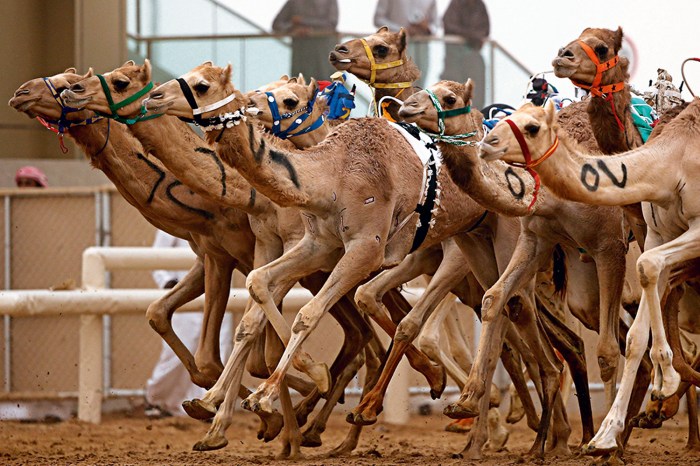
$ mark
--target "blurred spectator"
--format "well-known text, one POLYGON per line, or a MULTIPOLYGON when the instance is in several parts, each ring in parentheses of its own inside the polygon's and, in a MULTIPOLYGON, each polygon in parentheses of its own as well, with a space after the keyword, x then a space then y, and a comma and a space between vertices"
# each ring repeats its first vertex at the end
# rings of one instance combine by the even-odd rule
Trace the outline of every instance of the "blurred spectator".
POLYGON ((416 84, 421 87, 425 87, 425 79, 429 69, 429 57, 427 37, 435 34, 438 27, 436 1, 432 0, 379 0, 374 14, 374 23, 377 28, 388 26, 390 30, 396 32, 403 26, 409 35, 408 56, 412 58, 421 71, 421 78, 416 84))
POLYGON ((41 170, 33 166, 25 166, 18 169, 15 175, 15 180, 16 186, 21 188, 30 187, 36 187, 43 188, 48 186, 48 178, 41 170))
MULTIPOLYGON (((145 416, 152 418, 160 418, 174 415, 179 416, 186 415, 181 405, 184 400, 203 397, 205 390, 191 382, 189 374, 171 348, 163 340, 160 356, 146 385, 146 399, 145 416)), ((176 312, 172 317, 171 323, 174 331, 190 351, 194 353, 198 344, 203 320, 201 312, 176 312)), ((168 289, 172 288, 186 275, 188 271, 177 271, 155 270, 152 275, 159 288, 168 289)), ((158 230, 152 247, 157 248, 184 247, 189 248, 189 242, 158 230)), ((230 316, 227 314, 222 325, 220 340, 223 344, 221 354, 226 356, 229 352, 232 339, 230 316)))
POLYGON ((337 0, 288 0, 274 19, 272 26, 273 32, 292 35, 292 63, 291 75, 295 76, 302 72, 306 78, 313 77, 319 80, 327 79, 335 70, 329 63, 328 56, 338 42, 336 31, 338 20, 338 7, 337 0))
POLYGON ((485 67, 483 58, 480 52, 490 33, 490 26, 488 12, 482 0, 451 0, 443 17, 444 34, 459 36, 464 39, 464 44, 447 43, 445 51, 445 65, 440 79, 464 82, 470 77, 474 82, 475 87, 471 105, 481 109, 485 103, 485 67))

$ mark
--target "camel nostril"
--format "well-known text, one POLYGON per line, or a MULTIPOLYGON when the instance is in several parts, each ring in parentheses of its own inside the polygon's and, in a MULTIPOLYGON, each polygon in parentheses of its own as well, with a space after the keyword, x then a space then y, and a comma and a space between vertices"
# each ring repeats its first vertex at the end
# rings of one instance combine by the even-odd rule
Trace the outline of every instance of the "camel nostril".
POLYGON ((69 89, 73 92, 76 93, 81 93, 85 92, 85 88, 80 84, 78 83, 74 83, 76 84, 71 85, 69 89))
POLYGON ((163 97, 163 93, 161 92, 153 92, 149 95, 149 99, 162 99, 163 97))
POLYGON ((339 53, 349 53, 349 51, 346 46, 342 45, 338 45, 335 47, 335 51, 339 53))
POLYGON ((572 51, 571 50, 562 48, 559 52, 559 56, 563 58, 574 58, 574 55, 572 51))

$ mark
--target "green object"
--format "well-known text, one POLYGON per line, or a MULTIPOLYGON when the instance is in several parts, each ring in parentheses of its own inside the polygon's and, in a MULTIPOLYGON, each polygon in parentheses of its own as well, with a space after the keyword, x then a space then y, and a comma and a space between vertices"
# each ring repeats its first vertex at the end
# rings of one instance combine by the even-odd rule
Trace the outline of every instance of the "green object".
POLYGON ((631 99, 631 105, 630 105, 633 121, 645 144, 655 125, 658 120, 658 116, 653 108, 645 102, 642 98, 633 96, 631 99))

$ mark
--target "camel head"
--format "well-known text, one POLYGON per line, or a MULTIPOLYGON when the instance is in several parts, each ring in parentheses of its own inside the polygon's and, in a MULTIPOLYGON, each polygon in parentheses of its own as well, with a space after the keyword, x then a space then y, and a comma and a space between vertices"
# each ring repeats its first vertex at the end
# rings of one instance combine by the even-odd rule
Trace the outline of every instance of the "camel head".
POLYGON ((62 97, 67 104, 74 107, 86 108, 105 115, 131 116, 140 113, 142 106, 142 97, 144 90, 151 82, 151 64, 147 58, 142 66, 137 65, 132 61, 128 61, 122 66, 101 76, 97 75, 89 77, 71 85, 69 89, 63 91, 62 97))
MULTIPOLYGON (((604 64, 617 56, 622 46, 623 32, 619 26, 615 31, 599 28, 586 28, 578 38, 561 48, 552 63, 556 77, 568 78, 574 81, 588 85, 594 82, 598 73, 598 67, 589 54, 593 53, 598 63, 604 64), (585 45, 589 48, 590 52, 585 51, 585 45)), ((626 73, 628 62, 625 57, 619 57, 621 69, 626 73)), ((611 61, 610 69, 614 67, 611 61)))
POLYGON ((324 106, 316 98, 318 87, 314 77, 307 86, 302 76, 298 78, 291 78, 284 84, 265 90, 258 90, 247 94, 248 102, 247 113, 254 115, 264 126, 267 130, 271 130, 276 134, 281 132, 284 136, 291 126, 295 124, 295 128, 302 130, 317 120, 324 110, 324 106), (303 116, 304 121, 299 122, 303 116))
MULTIPOLYGON (((285 74, 278 79, 246 93, 244 96, 248 101, 247 106, 247 113, 254 116, 259 115, 267 105, 266 97, 266 93, 278 88, 288 83, 291 78, 285 74)), ((300 73, 298 78, 294 78, 299 82, 305 82, 302 74, 300 73)), ((258 119, 262 121, 262 117, 258 119)))
POLYGON ((18 111, 24 113, 31 118, 39 117, 49 121, 54 121, 64 118, 68 121, 82 121, 91 116, 93 112, 83 111, 68 111, 70 107, 61 100, 60 93, 67 89, 73 84, 83 79, 91 77, 93 73, 91 68, 85 75, 77 74, 76 68, 69 68, 65 72, 46 78, 35 78, 23 84, 15 91, 14 96, 9 100, 9 105, 18 111))
POLYGON ((399 81, 395 77, 408 59, 406 55, 407 38, 405 30, 401 28, 399 32, 391 32, 385 25, 375 33, 364 38, 350 40, 336 46, 334 50, 330 52, 329 61, 337 70, 350 72, 359 78, 371 83, 375 82, 386 83, 399 81))
POLYGON ((554 105, 550 100, 543 109, 528 102, 511 115, 497 123, 495 127, 484 137, 479 146, 479 156, 483 159, 489 161, 500 159, 508 163, 512 163, 530 167, 536 165, 550 155, 555 150, 558 143, 556 115, 554 105), (518 139, 517 133, 522 134, 522 141, 526 146, 525 148, 518 139), (531 160, 528 160, 524 152, 529 152, 531 160))
MULTIPOLYGON (((439 121, 442 119, 444 126, 443 134, 448 135, 455 135, 473 131, 482 125, 475 123, 472 111, 461 113, 460 109, 465 109, 470 106, 473 89, 473 82, 469 80, 465 84, 449 81, 441 81, 425 90, 416 93, 407 98, 399 110, 398 114, 404 121, 417 124, 421 128, 432 133, 440 133, 439 121), (441 108, 437 107, 428 91, 432 93, 441 108)), ((481 120, 481 114, 477 118, 481 120)))
POLYGON ((241 92, 235 89, 231 81, 232 73, 232 68, 230 64, 223 68, 215 66, 212 62, 205 62, 177 79, 171 80, 159 86, 150 92, 147 99, 143 102, 147 110, 152 113, 164 113, 187 119, 193 119, 201 125, 206 130, 208 126, 208 120, 229 112, 237 112, 246 106, 247 101, 241 92))

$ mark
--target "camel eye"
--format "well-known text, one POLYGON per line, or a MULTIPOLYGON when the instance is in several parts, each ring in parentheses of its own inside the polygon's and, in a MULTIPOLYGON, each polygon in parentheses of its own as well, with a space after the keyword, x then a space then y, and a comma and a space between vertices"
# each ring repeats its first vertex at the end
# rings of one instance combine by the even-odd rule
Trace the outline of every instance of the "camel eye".
POLYGON ((119 92, 123 91, 128 87, 129 83, 129 81, 123 80, 115 80, 112 82, 115 90, 119 92))
POLYGON ((448 105, 454 105, 456 102, 456 98, 453 96, 447 96, 446 98, 445 96, 444 102, 448 105))
POLYGON ((284 106, 289 109, 295 109, 299 102, 298 101, 298 100, 291 98, 287 98, 283 100, 283 102, 284 106))
POLYGON ((209 90, 210 86, 206 83, 202 82, 198 83, 193 87, 196 92, 200 94, 204 94, 205 93, 209 90))
POLYGON ((388 55, 389 49, 388 47, 382 45, 379 45, 375 46, 373 51, 375 56, 378 58, 384 58, 388 55))
POLYGON ((525 130, 529 135, 534 136, 539 132, 540 128, 540 126, 535 124, 529 124, 525 126, 525 130))
POLYGON ((608 53, 608 49, 609 48, 604 45, 598 45, 600 46, 596 46, 594 50, 599 59, 602 60, 606 58, 608 53))

